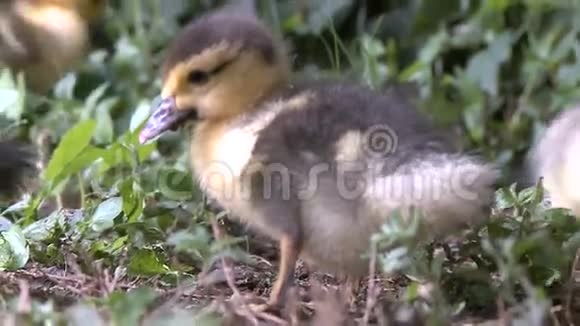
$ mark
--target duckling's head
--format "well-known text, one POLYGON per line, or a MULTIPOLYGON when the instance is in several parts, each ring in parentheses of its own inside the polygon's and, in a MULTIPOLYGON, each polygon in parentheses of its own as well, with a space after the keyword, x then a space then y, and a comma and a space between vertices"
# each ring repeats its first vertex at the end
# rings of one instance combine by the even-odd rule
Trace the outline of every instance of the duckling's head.
POLYGON ((140 135, 140 141, 145 142, 159 135, 169 129, 175 129, 190 119, 210 121, 227 120, 250 110, 262 99, 287 82, 290 71, 288 60, 282 45, 265 26, 254 17, 246 15, 217 12, 202 17, 187 25, 176 37, 168 49, 162 69, 162 81, 161 100, 154 110, 140 135))

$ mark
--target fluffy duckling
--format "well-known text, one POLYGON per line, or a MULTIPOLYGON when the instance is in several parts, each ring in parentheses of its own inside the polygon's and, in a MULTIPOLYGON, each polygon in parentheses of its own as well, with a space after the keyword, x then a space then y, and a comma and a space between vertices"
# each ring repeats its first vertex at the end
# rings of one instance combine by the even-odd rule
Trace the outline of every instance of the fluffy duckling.
POLYGON ((578 168, 580 164, 580 128, 580 105, 561 112, 555 117, 543 134, 531 149, 528 158, 528 170, 535 184, 539 178, 543 178, 543 186, 550 200, 553 207, 566 208, 571 210, 573 214, 580 217, 580 188, 577 183, 580 179, 580 172, 578 168))
POLYGON ((45 93, 68 71, 74 68, 85 56, 89 43, 89 25, 103 15, 107 0, 8 0, 0 2, 0 66, 6 66, 16 72, 23 72, 29 89, 39 93, 45 93))
POLYGON ((26 146, 17 142, 9 140, 0 141, 0 157, 3 157, 0 161, 0 197, 11 199, 16 195, 25 187, 26 181, 29 178, 33 178, 36 172, 36 168, 34 160, 35 153, 26 146))
POLYGON ((338 81, 295 82, 290 79, 289 59, 281 43, 255 17, 217 11, 194 20, 179 33, 168 50, 162 69, 161 99, 140 134, 140 142, 145 143, 168 131, 192 121, 191 149, 191 166, 202 189, 234 216, 279 242, 280 262, 278 276, 267 303, 255 308, 262 309, 283 304, 288 287, 292 285, 295 265, 299 257, 322 270, 350 277, 362 277, 367 274, 368 264, 363 257, 370 245, 369 241, 395 210, 413 206, 422 210, 431 234, 445 234, 459 227, 473 225, 484 220, 493 195, 493 185, 499 176, 496 168, 474 157, 459 153, 418 112, 399 101, 364 87, 338 81))

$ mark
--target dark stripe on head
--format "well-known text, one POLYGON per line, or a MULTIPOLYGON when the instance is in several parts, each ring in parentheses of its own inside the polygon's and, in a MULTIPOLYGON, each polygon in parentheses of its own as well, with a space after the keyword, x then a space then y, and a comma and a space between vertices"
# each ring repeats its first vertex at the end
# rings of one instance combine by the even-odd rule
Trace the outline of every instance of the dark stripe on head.
POLYGON ((170 47, 167 53, 163 69, 163 75, 166 75, 168 71, 177 64, 186 60, 200 53, 204 50, 223 42, 234 44, 238 44, 244 49, 252 49, 257 50, 268 64, 273 64, 275 60, 275 41, 271 33, 258 21, 252 17, 219 13, 214 13, 195 20, 186 26, 177 36, 170 47))

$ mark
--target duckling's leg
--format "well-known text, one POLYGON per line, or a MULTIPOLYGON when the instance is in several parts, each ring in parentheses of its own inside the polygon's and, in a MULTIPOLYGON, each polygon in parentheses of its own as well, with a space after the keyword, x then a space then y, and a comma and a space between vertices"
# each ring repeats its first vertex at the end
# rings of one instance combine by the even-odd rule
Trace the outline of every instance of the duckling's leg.
POLYGON ((253 309, 261 310, 265 310, 269 308, 273 310, 278 310, 285 304, 289 288, 293 285, 294 279, 294 273, 297 261, 301 251, 305 235, 302 228, 300 202, 287 197, 282 191, 289 185, 275 182, 279 181, 273 178, 274 182, 270 182, 271 192, 266 196, 264 185, 269 185, 262 179, 263 174, 253 176, 252 200, 252 204, 254 208, 253 214, 255 223, 261 226, 262 230, 278 241, 279 245, 279 265, 277 278, 272 289, 267 303, 259 306, 252 306, 253 309))
POLYGON ((345 292, 348 305, 352 308, 356 305, 357 299, 358 294, 361 288, 360 284, 362 280, 362 277, 354 276, 347 276, 345 279, 345 292))
POLYGON ((280 249, 280 262, 278 270, 278 275, 270 294, 268 301, 264 304, 254 304, 250 305, 251 309, 255 311, 261 312, 272 309, 278 309, 282 307, 286 301, 289 288, 294 284, 294 274, 295 268, 300 252, 300 242, 299 237, 293 236, 290 234, 283 234, 279 241, 280 249))
POLYGON ((284 235, 280 241, 280 263, 278 272, 278 276, 270 294, 268 305, 273 306, 278 306, 285 301, 288 290, 294 283, 294 273, 299 254, 299 249, 298 242, 292 236, 284 235))

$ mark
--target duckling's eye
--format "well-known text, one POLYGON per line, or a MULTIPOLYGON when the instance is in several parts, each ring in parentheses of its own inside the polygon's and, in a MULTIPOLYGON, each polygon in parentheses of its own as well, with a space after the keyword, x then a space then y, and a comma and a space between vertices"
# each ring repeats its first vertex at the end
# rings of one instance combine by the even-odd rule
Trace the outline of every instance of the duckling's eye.
POLYGON ((195 71, 190 72, 188 76, 188 81, 192 84, 200 85, 206 83, 209 79, 209 74, 203 71, 197 70, 193 70, 195 71))

